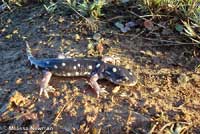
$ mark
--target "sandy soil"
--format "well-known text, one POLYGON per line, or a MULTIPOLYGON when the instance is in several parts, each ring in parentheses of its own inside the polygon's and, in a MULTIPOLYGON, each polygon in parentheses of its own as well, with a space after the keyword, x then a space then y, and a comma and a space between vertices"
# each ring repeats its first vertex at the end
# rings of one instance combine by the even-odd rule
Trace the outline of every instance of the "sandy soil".
POLYGON ((192 46, 188 45, 168 45, 151 40, 148 40, 141 36, 136 37, 136 33, 133 31, 123 34, 111 24, 100 24, 99 29, 95 32, 88 28, 81 19, 71 16, 48 15, 41 8, 36 6, 36 8, 27 7, 15 10, 15 12, 6 12, 0 14, 0 75, 0 92, 1 96, 0 100, 0 130, 2 134, 7 132, 14 133, 28 132, 33 133, 47 133, 51 132, 66 133, 90 133, 94 134, 103 133, 168 133, 175 134, 175 132, 184 133, 192 133, 196 134, 200 133, 200 74, 197 68, 200 61, 197 50, 192 46), (59 53, 63 53, 69 56, 76 57, 99 57, 98 50, 93 49, 99 42, 92 39, 96 32, 100 35, 103 40, 103 55, 116 56, 118 59, 116 64, 132 70, 138 77, 138 84, 133 87, 128 87, 118 86, 106 81, 100 81, 101 86, 110 93, 101 95, 99 99, 93 95, 86 79, 82 78, 65 78, 53 77, 50 83, 56 90, 50 94, 50 98, 48 99, 39 96, 39 83, 42 78, 42 72, 30 67, 25 51, 25 39, 29 42, 34 55, 39 58, 56 57, 59 53), (36 128, 38 131, 31 131, 29 127, 36 128), (94 45, 87 45, 92 41, 94 45))

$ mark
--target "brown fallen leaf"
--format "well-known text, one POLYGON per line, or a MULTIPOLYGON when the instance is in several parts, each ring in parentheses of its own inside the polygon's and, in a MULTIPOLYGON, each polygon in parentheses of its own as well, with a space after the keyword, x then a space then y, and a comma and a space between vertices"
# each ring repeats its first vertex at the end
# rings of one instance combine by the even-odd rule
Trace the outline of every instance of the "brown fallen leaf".
POLYGON ((94 128, 96 127, 92 128, 91 133, 94 134, 100 134, 101 132, 101 127, 100 129, 98 128, 94 128))
POLYGON ((17 91, 13 92, 10 96, 10 98, 9 103, 12 104, 14 103, 16 106, 24 106, 26 104, 26 100, 27 100, 20 92, 17 91))
POLYGON ((98 43, 97 47, 96 45, 96 50, 98 51, 101 56, 102 54, 104 49, 103 45, 103 41, 101 39, 98 43))
POLYGON ((145 20, 144 23, 144 27, 148 29, 148 30, 152 30, 153 26, 154 26, 152 21, 150 20, 145 20))
POLYGON ((13 108, 20 107, 26 106, 24 105, 27 104, 27 100, 20 92, 16 91, 14 91, 9 97, 8 102, 3 105, 0 110, 0 114, 1 114, 0 116, 2 116, 2 114, 5 114, 9 112, 13 111, 13 108))

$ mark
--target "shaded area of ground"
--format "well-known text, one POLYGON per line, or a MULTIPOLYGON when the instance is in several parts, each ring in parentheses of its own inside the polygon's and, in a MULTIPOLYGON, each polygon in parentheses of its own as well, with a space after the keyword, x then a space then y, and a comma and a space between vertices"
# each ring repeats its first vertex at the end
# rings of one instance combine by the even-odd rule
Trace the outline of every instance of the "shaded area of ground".
MULTIPOLYGON (((7 131, 16 132, 5 128, 9 126, 21 127, 50 128, 50 130, 40 130, 43 132, 56 131, 60 132, 79 133, 87 132, 96 133, 134 133, 161 132, 161 133, 180 130, 191 133, 200 133, 200 115, 200 88, 199 84, 200 80, 200 73, 195 69, 199 62, 199 58, 195 56, 196 51, 193 47, 187 46, 165 46, 165 44, 159 44, 153 41, 147 41, 141 37, 133 38, 137 35, 132 32, 125 34, 121 34, 114 26, 101 24, 98 31, 105 40, 103 55, 113 55, 119 59, 116 64, 133 70, 138 77, 139 81, 135 87, 118 87, 106 81, 101 81, 101 86, 105 88, 110 93, 97 98, 93 95, 85 79, 63 78, 53 77, 50 84, 56 88, 56 92, 50 93, 50 100, 39 96, 39 87, 38 85, 42 78, 42 73, 38 70, 30 68, 25 51, 25 43, 23 39, 29 42, 35 56, 39 58, 46 57, 56 57, 60 52, 75 57, 96 57, 100 55, 88 43, 92 41, 96 43, 92 38, 95 33, 86 26, 85 22, 73 16, 62 17, 58 15, 48 15, 41 8, 36 6, 35 8, 26 7, 18 10, 12 13, 6 13, 1 16, 0 37, 0 62, 1 66, 0 71, 0 91, 1 97, 0 106, 1 108, 0 129, 3 133, 7 131)), ((31 131, 38 134, 41 131, 31 131)))

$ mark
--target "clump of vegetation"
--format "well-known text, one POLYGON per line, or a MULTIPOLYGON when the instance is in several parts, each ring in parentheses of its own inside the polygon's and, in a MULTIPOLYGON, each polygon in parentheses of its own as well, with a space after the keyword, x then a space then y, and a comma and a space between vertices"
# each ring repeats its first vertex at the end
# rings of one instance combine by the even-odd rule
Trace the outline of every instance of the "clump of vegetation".
POLYGON ((179 25, 175 25, 177 31, 184 34, 197 43, 200 43, 199 28, 200 30, 200 0, 184 0, 180 1, 174 0, 142 0, 142 8, 144 8, 148 10, 152 15, 152 16, 157 15, 163 15, 178 16, 179 25))
POLYGON ((70 14, 68 13, 74 12, 80 16, 85 20, 87 26, 88 26, 94 30, 95 32, 98 26, 95 23, 98 18, 104 15, 102 12, 102 8, 107 4, 106 1, 107 0, 95 0, 91 1, 87 0, 7 0, 5 1, 6 5, 9 5, 9 9, 13 8, 13 6, 15 7, 16 5, 22 7, 20 6, 24 6, 29 5, 34 3, 38 3, 42 4, 46 12, 50 13, 48 14, 59 13, 64 13, 70 14))
POLYGON ((158 14, 163 13, 167 14, 176 13, 176 15, 178 15, 182 17, 186 17, 194 21, 195 23, 200 24, 200 0, 184 0, 180 1, 174 0, 143 0, 143 3, 145 7, 146 8, 153 14, 158 14))
POLYGON ((91 2, 92 1, 87 0, 83 0, 83 2, 79 2, 76 0, 66 0, 66 4, 73 8, 74 10, 78 11, 81 15, 85 16, 89 16, 95 18, 99 18, 97 17, 103 16, 102 11, 101 11, 103 7, 106 3, 106 1, 104 0, 95 0, 91 2))
MULTIPOLYGON (((148 10, 152 17, 157 16, 159 16, 156 18, 162 18, 162 16, 167 17, 169 24, 168 22, 169 27, 173 27, 177 32, 186 36, 192 40, 194 42, 200 44, 200 9, 200 0, 184 0, 180 1, 174 0, 139 0, 141 8, 145 10, 145 11, 148 10)), ((94 25, 96 25, 92 22, 105 14, 102 13, 102 9, 104 8, 106 9, 105 5, 106 5, 110 6, 111 1, 101 0, 2 0, 9 4, 10 5, 16 5, 21 6, 26 5, 32 3, 39 3, 43 4, 44 7, 47 12, 51 14, 54 13, 65 12, 69 12, 73 11, 74 12, 80 16, 85 19, 88 24, 94 25), (60 6, 64 7, 65 8, 60 8, 60 6), (62 9, 60 10, 56 10, 58 9, 62 9)), ((131 6, 133 1, 129 0, 117 0, 111 2, 114 3, 114 7, 118 3, 122 3, 122 4, 126 3, 126 5, 131 6)))
POLYGON ((48 0, 2 0, 5 2, 9 4, 11 4, 19 6, 27 5, 31 3, 40 3, 51 2, 48 0))
POLYGON ((47 12, 49 13, 53 13, 56 9, 58 4, 66 5, 67 3, 68 7, 72 8, 77 11, 82 15, 88 17, 99 18, 97 17, 103 16, 102 9, 106 3, 106 1, 104 0, 95 0, 91 1, 87 0, 79 1, 81 0, 5 0, 6 3, 11 4, 17 5, 20 6, 26 5, 32 3, 40 3, 44 4, 44 6, 47 12))

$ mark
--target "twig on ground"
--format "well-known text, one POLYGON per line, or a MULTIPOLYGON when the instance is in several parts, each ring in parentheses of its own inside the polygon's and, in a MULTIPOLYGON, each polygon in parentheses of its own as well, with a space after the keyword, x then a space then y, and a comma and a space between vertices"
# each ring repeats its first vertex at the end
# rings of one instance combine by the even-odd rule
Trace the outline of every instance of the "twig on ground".
MULTIPOLYGON (((127 11, 133 15, 137 16, 138 17, 143 20, 149 20, 143 17, 145 16, 141 16, 132 11, 127 11)), ((166 28, 166 27, 160 24, 158 24, 154 22, 151 22, 154 24, 162 28, 166 28)), ((158 15, 157 14, 157 16, 158 16, 158 15)))
POLYGON ((161 42, 165 42, 169 44, 157 45, 151 45, 149 46, 155 47, 168 46, 173 46, 186 45, 199 45, 199 43, 188 43, 177 41, 172 41, 159 39, 149 38, 142 37, 142 38, 147 40, 161 42))
MULTIPOLYGON (((54 120, 51 124, 48 125, 50 126, 55 125, 55 122, 57 122, 59 117, 60 117, 61 114, 69 104, 68 103, 64 103, 66 104, 60 109, 58 114, 56 116, 54 120)), ((71 99, 72 103, 73 103, 77 100, 73 98, 71 99), (73 101, 73 99, 74 99, 74 100, 73 101)), ((45 130, 41 133, 44 134, 45 134, 47 130, 45 130)))
POLYGON ((117 16, 113 17, 107 20, 108 22, 118 19, 124 18, 128 18, 130 16, 117 16))
POLYGON ((153 17, 171 17, 173 16, 165 15, 142 15, 144 16, 139 16, 140 18, 153 17))
POLYGON ((137 38, 145 32, 145 30, 143 30, 136 35, 129 40, 132 40, 137 38))
POLYGON ((187 43, 178 41, 173 41, 161 39, 149 38, 139 36, 145 31, 141 31, 140 33, 134 36, 131 34, 125 34, 119 33, 115 33, 111 32, 113 33, 107 32, 107 34, 113 34, 121 36, 132 37, 132 40, 136 38, 142 38, 146 40, 160 42, 165 42, 169 44, 157 45, 149 45, 151 48, 151 46, 154 47, 169 46, 173 46, 186 45, 194 45, 198 47, 197 45, 200 45, 199 43, 189 43, 185 42, 187 43))

